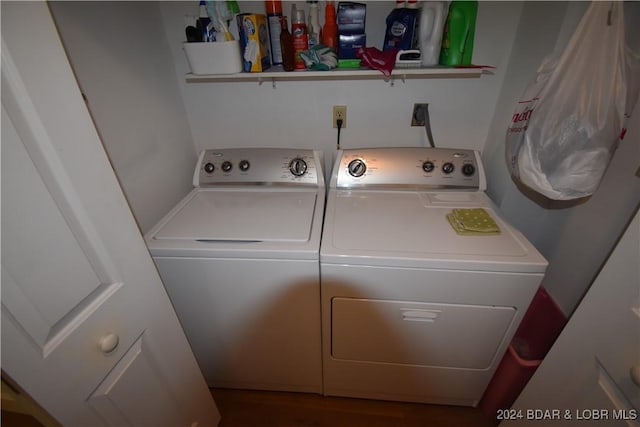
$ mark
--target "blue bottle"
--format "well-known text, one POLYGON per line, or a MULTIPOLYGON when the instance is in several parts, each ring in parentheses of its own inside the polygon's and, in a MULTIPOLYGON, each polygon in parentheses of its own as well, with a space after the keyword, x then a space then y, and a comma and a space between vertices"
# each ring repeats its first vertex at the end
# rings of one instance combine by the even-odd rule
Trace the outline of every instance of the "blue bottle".
POLYGON ((383 50, 394 49, 405 50, 416 49, 418 36, 417 31, 417 27, 419 20, 420 9, 415 8, 397 7, 390 12, 386 19, 386 26, 385 37, 383 46, 383 50))

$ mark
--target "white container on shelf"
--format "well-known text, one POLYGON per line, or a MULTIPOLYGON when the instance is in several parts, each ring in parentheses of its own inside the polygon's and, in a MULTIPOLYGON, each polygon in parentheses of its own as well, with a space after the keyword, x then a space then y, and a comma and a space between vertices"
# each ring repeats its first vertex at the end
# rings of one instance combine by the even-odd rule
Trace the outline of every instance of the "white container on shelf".
POLYGON ((234 41, 212 42, 199 42, 183 43, 183 47, 192 73, 198 75, 221 74, 234 74, 242 71, 242 66, 240 46, 239 41, 235 40, 234 41))
POLYGON ((448 1, 422 1, 419 29, 419 45, 421 53, 421 64, 424 66, 433 66, 438 65, 444 28, 448 13, 448 1))

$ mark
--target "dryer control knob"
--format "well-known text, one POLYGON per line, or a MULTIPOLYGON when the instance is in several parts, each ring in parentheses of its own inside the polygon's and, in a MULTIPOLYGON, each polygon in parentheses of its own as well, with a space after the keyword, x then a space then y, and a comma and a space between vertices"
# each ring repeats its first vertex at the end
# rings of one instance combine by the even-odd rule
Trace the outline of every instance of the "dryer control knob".
POLYGON ((454 170, 455 168, 453 164, 454 163, 449 162, 442 164, 442 169, 443 173, 447 174, 451 174, 454 170))
POLYGON ((295 158, 289 162, 289 169, 292 174, 297 177, 300 177, 304 175, 307 171, 308 166, 304 159, 299 158, 295 158))
POLYGON ((472 176, 475 172, 475 166, 472 164, 468 163, 463 165, 462 170, 463 175, 468 176, 466 177, 472 176))
POLYGON ((241 160, 239 163, 239 169, 244 172, 246 172, 250 167, 250 162, 247 160, 241 160))
POLYGON ((428 160, 423 163, 422 166, 423 171, 429 173, 433 171, 435 167, 434 163, 432 161, 428 160))
POLYGON ((348 165, 348 172, 351 176, 355 177, 359 177, 363 176, 366 171, 367 168, 365 162, 361 159, 356 159, 351 161, 348 165))
POLYGON ((225 172, 229 172, 231 171, 233 166, 231 162, 229 161, 224 161, 221 166, 222 170, 225 172))
POLYGON ((209 174, 213 173, 215 169, 215 167, 213 163, 212 163, 209 162, 204 165, 204 171, 209 174))

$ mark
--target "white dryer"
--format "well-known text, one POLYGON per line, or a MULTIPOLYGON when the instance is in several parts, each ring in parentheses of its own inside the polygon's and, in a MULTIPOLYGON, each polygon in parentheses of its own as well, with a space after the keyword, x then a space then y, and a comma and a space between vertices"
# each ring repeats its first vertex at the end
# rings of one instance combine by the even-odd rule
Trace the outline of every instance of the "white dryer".
POLYGON ((194 189, 147 234, 146 242, 209 386, 218 387, 317 392, 322 390, 320 316, 319 251, 325 196, 321 153, 312 150, 296 149, 220 149, 201 152, 194 176, 194 189))
POLYGON ((547 266, 546 261, 524 236, 504 221, 485 193, 485 177, 478 153, 473 151, 429 148, 376 148, 345 150, 338 153, 329 188, 320 256, 322 301, 324 394, 331 395, 474 406, 478 403, 540 283, 547 266), (500 229, 498 234, 458 234, 447 219, 447 213, 482 208, 500 229))

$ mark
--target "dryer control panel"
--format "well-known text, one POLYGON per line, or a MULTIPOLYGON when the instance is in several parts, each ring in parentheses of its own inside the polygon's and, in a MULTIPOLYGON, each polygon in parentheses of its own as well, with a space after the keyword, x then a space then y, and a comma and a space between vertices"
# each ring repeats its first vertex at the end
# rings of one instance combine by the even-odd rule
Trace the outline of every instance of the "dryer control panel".
POLYGON ((486 190, 486 180, 479 153, 473 150, 463 149, 402 147, 396 148, 347 149, 339 152, 332 176, 331 186, 335 188, 388 187, 399 187, 449 190, 482 191, 486 190))
POLYGON ((193 180, 194 187, 202 187, 218 185, 281 184, 289 185, 324 186, 324 180, 321 163, 322 154, 317 151, 306 149, 254 148, 239 148, 235 149, 210 149, 201 152, 198 161, 193 180))

